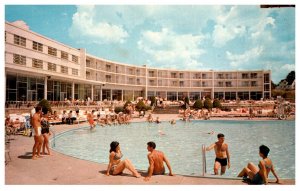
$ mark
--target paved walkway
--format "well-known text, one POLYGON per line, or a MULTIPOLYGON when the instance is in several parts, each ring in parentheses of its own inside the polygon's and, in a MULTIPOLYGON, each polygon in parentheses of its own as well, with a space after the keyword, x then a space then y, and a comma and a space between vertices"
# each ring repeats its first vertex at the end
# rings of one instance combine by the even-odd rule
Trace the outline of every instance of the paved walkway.
MULTIPOLYGON (((141 178, 132 177, 129 171, 125 171, 123 175, 119 176, 106 176, 105 173, 108 165, 82 160, 64 155, 57 152, 53 151, 51 156, 44 156, 36 160, 31 160, 31 150, 34 142, 33 137, 26 137, 21 135, 11 136, 12 140, 10 142, 10 153, 12 160, 5 167, 5 184, 10 185, 72 185, 76 184, 85 185, 117 185, 121 184, 132 185, 141 185, 145 184, 158 185, 175 185, 179 184, 184 185, 247 185, 239 179, 225 179, 207 178, 183 176, 177 175, 173 177, 165 175, 153 176, 150 181, 146 182, 141 178)), ((76 125, 58 125, 53 127, 55 132, 59 132, 78 127, 77 123, 76 125)), ((295 180, 282 180, 282 184, 287 185, 295 185, 295 180)), ((160 114, 160 119, 165 120, 169 120, 175 116, 168 115, 164 116, 160 114)), ((134 121, 140 121, 146 119, 134 119, 134 121)), ((146 172, 141 172, 144 177, 146 172)), ((270 184, 275 184, 273 179, 270 184)), ((83 123, 82 123, 81 126, 88 125, 83 123)))

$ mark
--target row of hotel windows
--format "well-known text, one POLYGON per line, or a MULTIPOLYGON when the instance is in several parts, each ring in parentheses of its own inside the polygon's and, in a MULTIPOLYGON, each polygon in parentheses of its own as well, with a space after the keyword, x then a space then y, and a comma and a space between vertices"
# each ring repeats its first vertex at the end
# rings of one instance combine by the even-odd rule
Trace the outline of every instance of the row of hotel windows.
MULTIPOLYGON (((263 78, 257 74, 259 73, 242 73, 241 79, 252 79, 263 78)), ((221 73, 223 74, 217 74, 216 79, 237 79, 237 77, 231 74, 226 73, 228 74, 221 73)), ((200 74, 198 73, 193 75, 193 79, 212 79, 212 77, 206 74, 200 74)), ((184 78, 184 73, 179 73, 179 75, 175 72, 171 72, 170 75, 171 78, 184 78)), ((136 69, 136 73, 134 73, 134 69, 130 68, 128 70, 128 74, 132 75, 136 75, 138 76, 141 74, 139 69, 136 69)), ((101 69, 101 65, 97 65, 97 68, 96 67, 92 67, 90 60, 86 60, 86 67, 91 67, 96 69, 101 69)), ((105 70, 111 72, 113 71, 111 66, 110 64, 106 64, 105 66, 105 70)), ((149 77, 157 77, 155 74, 155 71, 148 71, 149 77)), ((163 77, 167 77, 167 74, 162 75, 164 74, 162 72, 158 72, 158 77, 163 77)), ((117 65, 116 67, 116 73, 119 73, 120 71, 117 65)), ((98 63, 101 64, 101 63, 102 62, 98 63)))
MULTIPOLYGON (((26 47, 26 38, 16 35, 14 35, 14 44, 15 44, 26 47)), ((32 49, 35 50, 42 52, 43 52, 43 44, 33 41, 33 44, 32 49)), ((48 54, 53 56, 57 56, 57 49, 52 47, 48 46, 48 54)), ((61 51, 61 58, 67 60, 69 59, 69 54, 67 52, 61 51)), ((76 63, 78 63, 78 56, 72 55, 72 61, 76 63)))
MULTIPOLYGON (((242 87, 257 87, 258 85, 257 81, 242 81, 241 84, 242 87)), ((226 81, 228 82, 219 82, 214 86, 219 87, 233 87, 233 85, 231 81, 226 81)), ((179 85, 177 81, 171 81, 170 84, 170 86, 174 86, 185 87, 186 85, 187 84, 183 81, 179 81, 179 85)), ((206 82, 194 82, 193 85, 193 87, 209 87, 209 84, 206 82)), ((108 82, 113 82, 112 80, 112 76, 108 75, 105 75, 105 81, 108 82)), ((168 86, 168 85, 165 80, 164 83, 165 81, 164 85, 162 80, 158 80, 158 86, 168 86)), ((148 85, 152 86, 156 86, 156 84, 154 80, 149 80, 149 84, 148 85)), ((132 78, 128 78, 128 83, 130 84, 134 84, 134 79, 132 78)), ((136 79, 136 85, 142 85, 140 79, 136 79)), ((116 76, 116 83, 123 82, 125 81, 123 80, 119 80, 118 76, 116 76)), ((91 77, 90 76, 90 74, 88 71, 87 74, 87 78, 91 77)), ((98 80, 97 78, 96 80, 98 80)))
MULTIPOLYGON (((13 55, 13 63, 15 64, 26 65, 26 57, 22 55, 14 54, 13 55)), ((32 67, 35 68, 43 69, 43 61, 38 59, 33 58, 32 61, 32 67)), ((48 62, 48 70, 56 72, 57 70, 56 64, 48 62)), ((69 74, 68 73, 68 67, 64 66, 60 66, 61 68, 61 73, 69 74)), ((78 69, 76 69, 72 68, 72 75, 77 75, 78 77, 78 69)))

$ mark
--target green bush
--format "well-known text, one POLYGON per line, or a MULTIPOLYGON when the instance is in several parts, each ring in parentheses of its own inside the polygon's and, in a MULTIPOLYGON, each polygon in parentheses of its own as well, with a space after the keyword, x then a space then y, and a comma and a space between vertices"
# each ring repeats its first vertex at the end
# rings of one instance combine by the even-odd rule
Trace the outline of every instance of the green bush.
POLYGON ((116 107, 114 110, 116 114, 117 112, 117 114, 121 112, 124 112, 124 108, 122 107, 116 107))
POLYGON ((155 104, 156 100, 157 99, 153 96, 151 96, 150 99, 151 102, 150 106, 153 106, 155 104))
POLYGON ((204 108, 208 109, 210 111, 212 109, 213 105, 211 101, 211 99, 207 98, 206 98, 204 102, 204 108))
POLYGON ((193 104, 194 109, 198 109, 196 110, 201 109, 203 108, 202 100, 199 99, 195 101, 194 106, 193 104))
POLYGON ((147 109, 147 105, 146 107, 145 103, 141 100, 137 103, 136 108, 138 111, 146 111, 147 109))
POLYGON ((47 101, 49 100, 43 99, 38 103, 38 106, 42 107, 42 111, 45 115, 46 114, 49 112, 47 111, 52 112, 51 106, 49 102, 47 101))
POLYGON ((213 102, 213 108, 220 108, 221 110, 222 106, 221 102, 217 99, 216 98, 213 102))

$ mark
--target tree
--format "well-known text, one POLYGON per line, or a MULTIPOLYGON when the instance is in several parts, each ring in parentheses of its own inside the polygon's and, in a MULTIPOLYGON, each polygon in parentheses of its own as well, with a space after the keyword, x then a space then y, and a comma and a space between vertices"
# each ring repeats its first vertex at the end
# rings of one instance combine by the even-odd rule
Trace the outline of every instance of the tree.
POLYGON ((42 111, 45 115, 46 114, 48 113, 49 112, 47 111, 52 112, 51 106, 49 102, 47 101, 49 100, 43 99, 38 103, 38 107, 39 105, 42 109, 42 111))
POLYGON ((193 104, 194 109, 198 109, 196 110, 201 109, 203 108, 202 100, 199 99, 195 101, 194 106, 193 104))
POLYGON ((157 99, 153 96, 150 97, 151 105, 150 103, 151 106, 155 105, 156 100, 157 99))
POLYGON ((146 111, 148 108, 142 100, 141 100, 137 103, 136 108, 138 111, 146 111))
POLYGON ((287 75, 286 80, 288 83, 288 85, 290 85, 294 82, 295 78, 295 71, 292 71, 287 75))
POLYGON ((204 102, 204 108, 208 109, 210 111, 212 109, 213 105, 211 101, 211 99, 207 98, 206 98, 204 102))
POLYGON ((218 99, 215 99, 213 102, 213 108, 217 108, 221 109, 222 108, 222 104, 221 103, 218 99))

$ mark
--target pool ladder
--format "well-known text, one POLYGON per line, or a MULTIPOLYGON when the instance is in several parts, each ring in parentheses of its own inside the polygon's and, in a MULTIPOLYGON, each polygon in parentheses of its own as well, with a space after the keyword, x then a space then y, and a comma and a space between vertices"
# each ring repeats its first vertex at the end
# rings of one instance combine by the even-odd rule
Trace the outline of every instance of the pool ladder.
POLYGON ((206 148, 204 143, 202 146, 202 176, 206 176, 205 175, 207 171, 206 170, 206 148))
POLYGON ((50 128, 49 127, 50 132, 54 135, 53 136, 51 143, 53 140, 53 147, 55 147, 55 131, 50 128))

